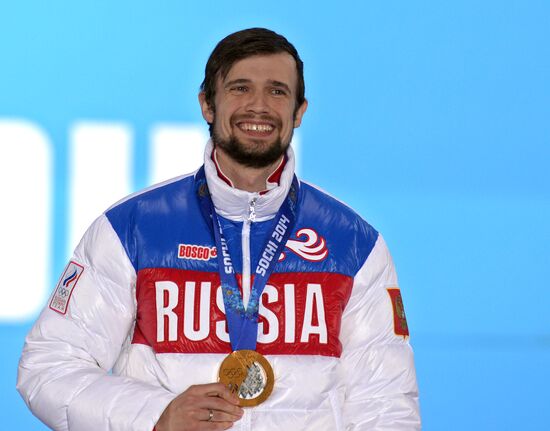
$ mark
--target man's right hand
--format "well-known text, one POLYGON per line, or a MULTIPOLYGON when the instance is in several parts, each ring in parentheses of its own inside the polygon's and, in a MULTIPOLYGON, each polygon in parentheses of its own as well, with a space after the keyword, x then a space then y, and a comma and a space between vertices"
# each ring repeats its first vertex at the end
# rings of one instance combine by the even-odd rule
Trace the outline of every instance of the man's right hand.
POLYGON ((222 383, 211 383, 213 384, 195 385, 190 387, 170 402, 160 417, 155 427, 156 431, 190 431, 223 430, 231 428, 234 422, 240 419, 244 413, 243 409, 238 406, 239 402, 238 397, 232 393, 222 383))

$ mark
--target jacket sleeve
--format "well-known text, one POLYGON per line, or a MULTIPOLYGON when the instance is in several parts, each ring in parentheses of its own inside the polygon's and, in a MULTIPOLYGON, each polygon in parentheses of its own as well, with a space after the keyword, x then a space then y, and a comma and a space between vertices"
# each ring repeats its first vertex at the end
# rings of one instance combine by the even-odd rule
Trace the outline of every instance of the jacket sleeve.
MULTIPOLYGON (((19 366, 17 388, 29 407, 37 417, 54 430, 89 431, 108 430, 113 431, 124 430, 151 431, 161 413, 175 395, 161 388, 131 378, 113 375, 110 371, 118 358, 123 344, 129 342, 135 319, 135 271, 108 219, 103 214, 88 230, 74 253, 72 261, 84 268, 73 287, 65 314, 53 310, 48 304, 27 336, 19 366)), ((52 299, 56 296, 55 290, 52 299)))
POLYGON ((351 296, 343 316, 341 334, 343 349, 342 361, 346 383, 346 395, 344 405, 344 422, 346 431, 381 431, 385 430, 400 431, 421 430, 416 378, 413 355, 407 336, 398 334, 408 333, 405 321, 394 323, 394 305, 388 289, 398 289, 397 279, 392 260, 383 238, 379 235, 375 245, 368 258, 355 277, 351 296))

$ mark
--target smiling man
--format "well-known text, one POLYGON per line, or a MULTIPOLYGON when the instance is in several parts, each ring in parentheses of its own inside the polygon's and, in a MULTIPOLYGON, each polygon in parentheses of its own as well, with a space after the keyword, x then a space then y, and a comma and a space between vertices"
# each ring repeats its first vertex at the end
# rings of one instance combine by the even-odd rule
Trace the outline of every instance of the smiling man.
POLYGON ((420 430, 415 372, 404 309, 391 257, 380 234, 347 206, 295 177, 291 140, 307 109, 302 61, 293 45, 273 31, 256 28, 230 34, 217 45, 208 61, 198 100, 212 137, 205 150, 204 164, 199 170, 128 197, 102 214, 87 231, 60 279, 49 302, 27 338, 19 368, 18 389, 33 412, 53 430, 174 431, 199 430, 420 430))
POLYGON ((296 98, 298 84, 294 59, 287 53, 260 55, 240 60, 228 72, 224 79, 217 79, 214 101, 211 95, 208 100, 205 93, 201 92, 199 97, 204 117, 209 124, 213 124, 212 138, 216 147, 222 149, 232 159, 244 165, 255 167, 264 167, 279 160, 288 146, 294 129, 299 126, 307 105, 305 100, 298 105, 296 98))

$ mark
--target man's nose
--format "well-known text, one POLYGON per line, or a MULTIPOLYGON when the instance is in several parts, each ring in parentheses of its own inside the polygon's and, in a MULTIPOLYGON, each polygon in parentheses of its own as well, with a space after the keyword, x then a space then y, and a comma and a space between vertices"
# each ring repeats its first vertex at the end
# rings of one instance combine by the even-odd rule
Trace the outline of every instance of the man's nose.
POLYGON ((246 109, 249 112, 253 112, 257 114, 263 114, 269 112, 269 106, 267 96, 264 92, 260 91, 255 91, 250 93, 249 100, 248 98, 246 109))

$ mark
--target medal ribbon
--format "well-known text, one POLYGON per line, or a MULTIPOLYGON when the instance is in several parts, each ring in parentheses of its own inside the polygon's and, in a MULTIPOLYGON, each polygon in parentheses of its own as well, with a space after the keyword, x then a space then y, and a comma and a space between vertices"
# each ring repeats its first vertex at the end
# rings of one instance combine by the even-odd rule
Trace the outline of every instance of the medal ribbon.
POLYGON ((226 239, 223 234, 223 229, 215 210, 208 188, 203 165, 196 175, 196 189, 202 214, 213 233, 217 249, 217 255, 220 278, 225 310, 232 350, 256 350, 260 297, 294 227, 296 216, 296 206, 298 190, 298 181, 294 175, 290 189, 275 218, 274 226, 267 238, 260 254, 260 259, 254 271, 254 279, 251 289, 249 301, 245 310, 226 239))

